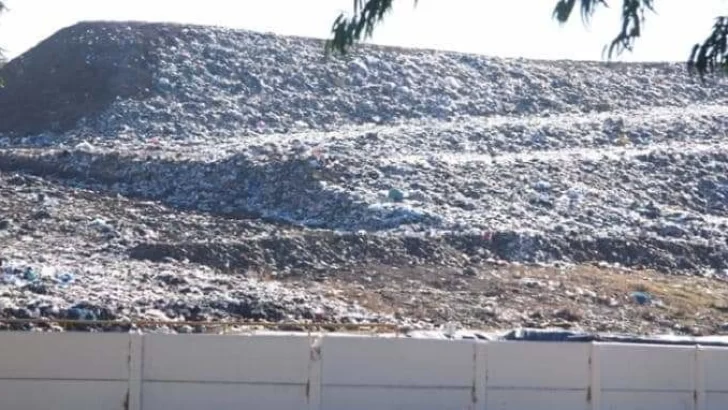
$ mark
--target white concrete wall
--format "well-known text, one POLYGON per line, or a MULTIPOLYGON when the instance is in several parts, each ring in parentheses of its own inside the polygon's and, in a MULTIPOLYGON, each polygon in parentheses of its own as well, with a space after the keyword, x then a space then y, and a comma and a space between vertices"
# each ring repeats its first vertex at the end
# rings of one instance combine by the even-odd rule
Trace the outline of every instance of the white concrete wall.
POLYGON ((570 409, 635 410, 721 410, 728 409, 728 348, 600 343, 447 341, 430 339, 390 338, 336 335, 318 336, 276 335, 236 336, 200 335, 145 335, 74 333, 47 334, 35 333, 0 333, 0 409, 25 410, 160 410, 225 409, 415 410, 484 409, 495 410, 570 409))
POLYGON ((64 410, 76 409, 125 410, 124 404, 128 396, 130 374, 129 359, 130 335, 108 334, 58 333, 50 334, 27 333, 0 333, 0 409, 55 409, 64 410))

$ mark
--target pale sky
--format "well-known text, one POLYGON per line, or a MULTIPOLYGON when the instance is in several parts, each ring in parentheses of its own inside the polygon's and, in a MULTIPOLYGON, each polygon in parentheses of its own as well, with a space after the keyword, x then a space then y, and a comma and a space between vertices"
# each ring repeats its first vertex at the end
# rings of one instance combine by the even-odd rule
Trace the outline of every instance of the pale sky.
MULTIPOLYGON (((621 0, 608 0, 612 8, 597 14, 587 29, 578 14, 563 28, 550 17, 556 0, 421 0, 415 9, 412 0, 396 0, 394 11, 377 30, 371 42, 379 44, 443 49, 506 57, 596 60, 601 59, 602 48, 616 33, 619 27, 618 11, 621 0)), ((9 11, 0 17, 0 44, 11 58, 17 56, 63 27, 85 20, 124 20, 163 21, 215 25, 269 32, 317 37, 328 37, 332 22, 339 12, 351 10, 353 0, 52 0, 6 0, 9 11)), ((620 60, 631 61, 685 60, 693 44, 702 40, 709 34, 715 15, 728 14, 728 0, 657 0, 656 4, 658 15, 648 15, 644 36, 638 43, 634 53, 623 55, 620 60)))

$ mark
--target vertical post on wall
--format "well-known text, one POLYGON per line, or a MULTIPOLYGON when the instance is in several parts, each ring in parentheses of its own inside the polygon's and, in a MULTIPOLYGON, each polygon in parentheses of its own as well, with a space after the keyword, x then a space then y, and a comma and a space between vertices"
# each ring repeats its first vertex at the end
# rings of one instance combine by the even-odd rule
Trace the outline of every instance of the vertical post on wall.
POLYGON ((143 344, 143 335, 139 334, 129 333, 129 357, 128 361, 129 367, 129 383, 124 410, 142 410, 141 396, 142 386, 143 344))
POLYGON ((601 406, 601 377, 600 356, 599 352, 600 346, 597 342, 591 342, 589 361, 589 389, 587 394, 588 406, 591 410, 600 410, 601 406))
POLYGON ((472 408, 474 409, 485 410, 487 405, 486 403, 487 387, 487 342, 481 342, 476 339, 473 346, 474 350, 474 366, 472 398, 472 408))
POLYGON ((693 370, 694 368, 693 405, 695 410, 705 410, 706 403, 705 374, 703 364, 703 356, 704 350, 700 345, 696 345, 695 352, 693 370))
POLYGON ((323 345, 324 335, 313 335, 309 334, 310 351, 308 371, 308 378, 306 386, 307 410, 321 410, 322 373, 323 345))

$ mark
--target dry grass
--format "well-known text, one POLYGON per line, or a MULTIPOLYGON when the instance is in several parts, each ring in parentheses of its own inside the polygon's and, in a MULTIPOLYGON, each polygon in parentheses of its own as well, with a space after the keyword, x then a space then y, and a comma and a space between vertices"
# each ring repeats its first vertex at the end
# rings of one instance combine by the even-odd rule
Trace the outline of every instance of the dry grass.
POLYGON ((646 292, 662 303, 665 308, 676 313, 692 314, 710 312, 716 315, 722 316, 727 314, 726 303, 728 299, 728 282, 719 280, 692 276, 672 276, 650 271, 642 271, 634 272, 586 267, 578 267, 568 274, 574 284, 589 284, 596 292, 626 295, 635 292, 646 292))
POLYGON ((500 329, 518 326, 539 327, 578 327, 586 330, 640 333, 671 332, 700 334, 721 332, 728 320, 728 281, 691 276, 668 275, 651 271, 632 271, 583 265, 563 268, 517 266, 512 265, 496 266, 488 265, 477 267, 477 275, 463 275, 460 271, 429 266, 392 267, 374 266, 366 270, 329 272, 327 286, 337 290, 340 298, 356 302, 373 311, 385 313, 398 313, 404 316, 437 322, 455 320, 473 327, 488 329, 500 329), (639 306, 630 296, 635 291, 650 293, 653 303, 639 306))

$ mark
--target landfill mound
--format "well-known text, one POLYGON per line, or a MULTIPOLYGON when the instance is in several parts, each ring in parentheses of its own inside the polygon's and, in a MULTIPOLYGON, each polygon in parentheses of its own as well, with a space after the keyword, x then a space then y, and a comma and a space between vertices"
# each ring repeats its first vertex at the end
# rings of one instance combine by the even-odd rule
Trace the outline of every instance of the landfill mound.
POLYGON ((322 41, 211 27, 129 22, 88 22, 63 29, 0 70, 7 86, 0 90, 0 235, 6 267, 0 279, 2 314, 9 317, 214 319, 238 317, 272 320, 301 320, 321 317, 344 322, 390 322, 422 327, 448 321, 498 327, 529 325, 583 326, 591 330, 716 332, 728 310, 720 301, 728 267, 728 178, 726 84, 703 85, 688 76, 681 64, 635 64, 507 59, 434 51, 362 46, 349 56, 324 58, 322 41), (653 272, 706 276, 667 280, 665 286, 646 286, 628 278, 630 269, 659 282, 653 272), (697 323, 676 314, 691 309, 705 311, 697 323), (649 310, 673 302, 660 314, 649 310), (529 314, 517 312, 525 304, 533 307, 529 314))
POLYGON ((0 70, 8 85, 0 92, 0 133, 23 135, 84 130, 113 139, 126 134, 139 138, 167 136, 183 139, 313 130, 333 130, 353 124, 389 124, 409 120, 454 120, 469 116, 524 115, 546 116, 561 113, 606 112, 647 107, 683 107, 694 102, 717 102, 725 96, 725 87, 697 87, 680 64, 613 64, 610 68, 600 63, 500 59, 453 53, 366 47, 348 58, 325 59, 321 41, 220 28, 165 24, 88 22, 63 29, 0 70))

